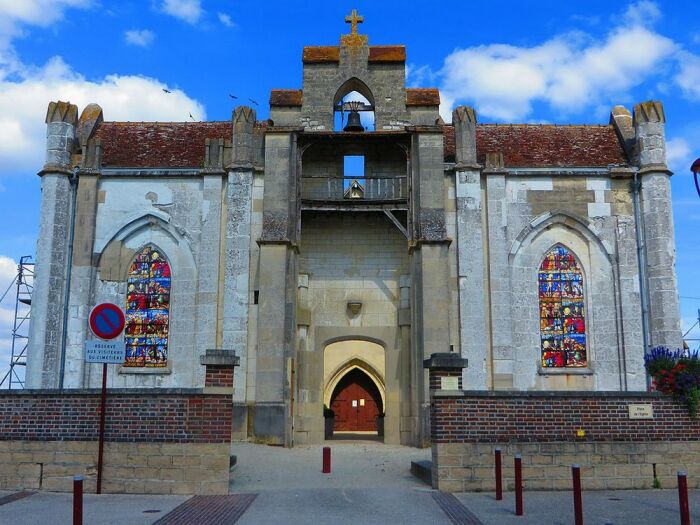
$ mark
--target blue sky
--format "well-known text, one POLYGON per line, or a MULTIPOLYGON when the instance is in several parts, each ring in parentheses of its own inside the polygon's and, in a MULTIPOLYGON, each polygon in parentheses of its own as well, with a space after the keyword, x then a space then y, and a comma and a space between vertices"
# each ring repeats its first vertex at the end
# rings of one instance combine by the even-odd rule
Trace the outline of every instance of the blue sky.
MULTIPOLYGON (((271 88, 301 88, 301 50, 304 45, 336 45, 340 34, 349 31, 343 19, 354 7, 366 18, 359 31, 369 35, 370 44, 406 44, 409 85, 441 88, 443 115, 448 117, 454 103, 476 106, 480 122, 606 123, 613 104, 631 105, 650 98, 662 100, 666 109, 670 168, 676 173, 672 179, 678 260, 677 266, 684 328, 690 328, 700 307, 700 199, 696 196, 688 167, 700 154, 700 3, 691 0, 619 2, 504 1, 497 3, 482 0, 423 2, 398 1, 288 2, 189 0, 150 0, 110 2, 103 0, 0 0, 0 294, 12 278, 14 262, 22 255, 35 253, 40 195, 38 172, 43 163, 45 109, 49 100, 69 100, 82 108, 91 101, 102 105, 106 120, 188 120, 190 112, 196 119, 226 120, 236 103, 249 104, 255 99, 259 118, 267 117, 267 102, 271 88)), ((0 306, 0 371, 3 366, 11 315, 7 301, 0 306)))

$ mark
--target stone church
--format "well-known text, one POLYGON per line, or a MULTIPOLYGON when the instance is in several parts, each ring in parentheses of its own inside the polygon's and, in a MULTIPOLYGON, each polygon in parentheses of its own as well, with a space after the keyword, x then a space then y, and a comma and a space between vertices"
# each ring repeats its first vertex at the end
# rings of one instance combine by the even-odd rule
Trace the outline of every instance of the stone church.
POLYGON ((386 443, 425 446, 429 441, 428 384, 422 361, 435 352, 451 352, 469 360, 462 379, 467 390, 645 391, 644 349, 658 345, 681 346, 669 170, 666 164, 663 106, 654 101, 612 109, 609 123, 598 125, 480 124, 472 107, 456 107, 449 125, 439 117, 440 93, 435 88, 406 88, 406 47, 399 45, 371 45, 356 25, 363 20, 353 11, 350 30, 337 45, 304 47, 301 88, 272 90, 268 120, 258 120, 254 108, 236 107, 229 122, 112 122, 95 103, 81 110, 67 102, 51 102, 47 110, 47 160, 41 172, 42 199, 27 373, 28 388, 99 388, 102 366, 84 362, 85 341, 95 339, 87 323, 92 306, 107 301, 125 308, 125 363, 109 366, 109 388, 202 388, 205 374, 198 357, 208 350, 233 350, 241 358, 234 379, 234 437, 290 446, 324 441, 324 406, 333 410, 335 432, 381 432, 386 443))

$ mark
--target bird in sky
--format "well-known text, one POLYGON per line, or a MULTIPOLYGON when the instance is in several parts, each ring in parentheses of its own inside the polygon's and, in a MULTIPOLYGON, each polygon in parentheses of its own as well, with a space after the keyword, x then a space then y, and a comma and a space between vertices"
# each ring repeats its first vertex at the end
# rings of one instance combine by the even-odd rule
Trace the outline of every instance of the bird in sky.
POLYGON ((229 94, 229 98, 230 97, 233 99, 238 99, 238 97, 232 94, 229 94))
POLYGON ((251 102, 257 106, 258 104, 258 102, 254 100, 249 98, 250 103, 251 102))
POLYGON ((189 113, 189 117, 194 121, 195 121, 195 118, 193 117, 191 113, 189 113))
POLYGON ((171 94, 171 91, 167 89, 163 88, 162 87, 162 91, 169 94, 170 92, 171 94))

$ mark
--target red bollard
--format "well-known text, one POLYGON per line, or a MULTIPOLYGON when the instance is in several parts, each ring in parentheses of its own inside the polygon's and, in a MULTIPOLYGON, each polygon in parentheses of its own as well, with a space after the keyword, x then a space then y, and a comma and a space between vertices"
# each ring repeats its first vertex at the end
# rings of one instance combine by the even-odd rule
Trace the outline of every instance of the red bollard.
POLYGON ((496 492, 496 500, 500 501, 503 499, 502 490, 502 466, 501 449, 496 447, 495 452, 495 470, 496 492))
POLYGON ((330 447, 323 447, 323 462, 322 473, 326 474, 331 472, 331 451, 330 447))
POLYGON ((677 475, 678 481, 678 488, 680 512, 680 521, 681 525, 690 525, 690 518, 687 483, 687 472, 683 471, 678 471, 677 475))
POLYGON ((74 476, 73 491, 73 525, 83 525, 83 477, 79 475, 74 476))
POLYGON ((522 462, 521 455, 517 454, 515 457, 515 488, 516 510, 516 515, 520 516, 524 515, 523 504, 523 495, 522 472, 522 462))
POLYGON ((575 525, 583 525, 582 493, 580 470, 580 465, 573 464, 572 467, 573 487, 574 497, 575 525))

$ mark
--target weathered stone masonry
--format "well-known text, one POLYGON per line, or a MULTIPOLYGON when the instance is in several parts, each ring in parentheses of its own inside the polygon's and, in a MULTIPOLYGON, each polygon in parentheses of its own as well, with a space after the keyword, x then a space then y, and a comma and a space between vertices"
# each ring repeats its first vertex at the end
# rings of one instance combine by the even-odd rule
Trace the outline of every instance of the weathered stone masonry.
POLYGON ((406 47, 374 45, 355 28, 336 45, 304 47, 302 51, 302 86, 271 91, 269 119, 260 121, 255 110, 241 105, 225 122, 108 122, 96 103, 82 110, 66 102, 51 102, 47 112, 47 159, 42 171, 42 208, 26 380, 29 388, 97 388, 102 367, 83 362, 89 310, 99 302, 127 303, 127 275, 135 255, 146 246, 156 246, 172 268, 166 367, 109 367, 109 388, 226 388, 234 380, 234 437, 284 445, 322 442, 324 434, 323 405, 332 402, 335 376, 359 369, 378 386, 386 443, 428 446, 430 439, 430 383, 421 363, 434 352, 450 352, 470 362, 460 373, 462 388, 479 391, 645 391, 644 351, 651 345, 681 345, 669 172, 666 163, 663 106, 655 101, 612 109, 609 124, 598 125, 481 124, 473 107, 455 107, 450 125, 441 119, 438 89, 405 87, 406 47), (583 284, 579 304, 585 317, 586 361, 558 367, 544 365, 538 269, 553 247, 565 248, 574 258, 583 284), (374 115, 374 130, 333 129, 349 109, 346 99, 353 91, 365 98, 361 109, 374 115), (198 359, 205 348, 237 352, 241 367, 233 373, 201 369, 198 359), (364 156, 362 173, 345 173, 346 159, 364 156))

